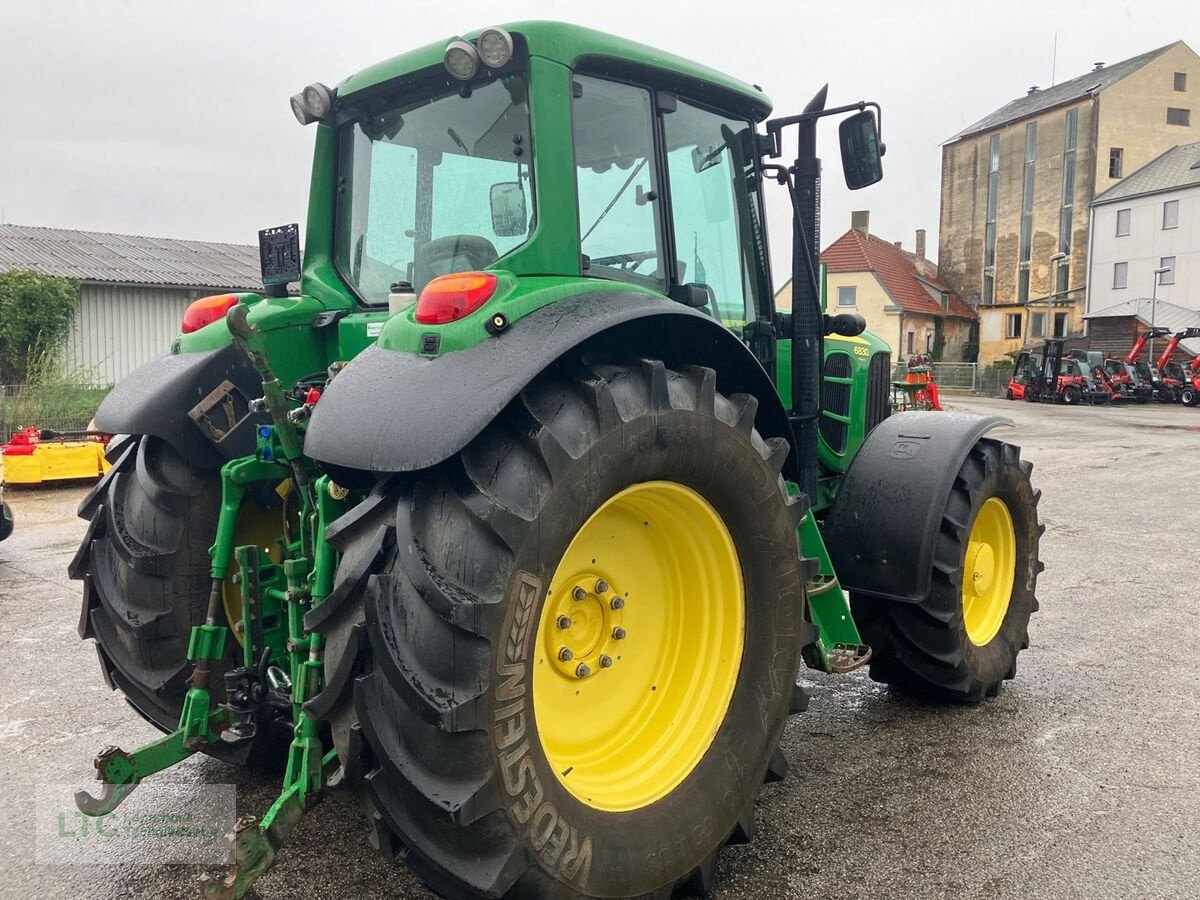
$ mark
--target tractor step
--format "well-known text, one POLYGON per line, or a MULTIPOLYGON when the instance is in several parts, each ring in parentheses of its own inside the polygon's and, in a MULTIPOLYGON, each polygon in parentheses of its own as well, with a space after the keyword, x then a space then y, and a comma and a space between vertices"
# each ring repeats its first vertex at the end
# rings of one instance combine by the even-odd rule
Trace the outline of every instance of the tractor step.
POLYGON ((843 674, 851 672, 865 665, 870 659, 872 655, 872 649, 868 645, 837 643, 827 655, 830 666, 830 671, 835 674, 843 674))

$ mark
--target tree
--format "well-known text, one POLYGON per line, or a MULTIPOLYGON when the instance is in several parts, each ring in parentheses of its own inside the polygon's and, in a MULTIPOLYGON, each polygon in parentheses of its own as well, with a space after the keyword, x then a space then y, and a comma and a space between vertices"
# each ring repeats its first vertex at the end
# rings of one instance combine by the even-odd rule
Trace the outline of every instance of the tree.
POLYGON ((45 275, 26 269, 15 269, 0 273, 0 384, 23 384, 36 378, 40 370, 51 365, 61 352, 70 331, 79 304, 79 284, 69 279, 45 275))

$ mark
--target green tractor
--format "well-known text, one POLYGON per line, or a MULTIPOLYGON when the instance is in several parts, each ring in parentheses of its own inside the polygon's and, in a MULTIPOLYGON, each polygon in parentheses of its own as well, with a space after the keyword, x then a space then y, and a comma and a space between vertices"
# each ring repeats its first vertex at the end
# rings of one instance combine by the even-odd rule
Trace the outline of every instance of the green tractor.
POLYGON ((198 751, 236 762, 286 764, 282 794, 264 816, 237 822, 234 867, 203 884, 207 898, 241 897, 273 861, 289 831, 333 782, 359 795, 376 843, 448 898, 664 897, 708 891, 721 847, 752 839, 758 786, 786 773, 778 742, 788 716, 807 705, 796 678, 801 664, 833 674, 868 666, 872 678, 927 697, 971 703, 996 694, 1026 646, 1039 566, 1037 494, 1017 448, 989 435, 1003 418, 890 412, 890 355, 856 316, 824 314, 819 275, 817 120, 837 113, 846 183, 863 188, 882 177, 879 107, 864 102, 827 110, 823 89, 801 114, 776 119, 762 90, 659 50, 572 25, 532 22, 491 28, 411 51, 351 76, 334 90, 316 83, 291 99, 298 119, 318 126, 303 258, 294 225, 261 232, 264 291, 196 300, 171 348, 114 389, 97 414, 114 467, 80 506, 89 528, 71 571, 84 585, 80 636, 94 639, 105 678, 165 736, 131 753, 109 748, 96 759, 101 794, 78 794, 82 811, 108 813, 145 778, 198 751), (791 313, 774 311, 762 203, 768 181, 785 186, 795 209, 791 313), (795 162, 778 161, 795 129, 795 162))

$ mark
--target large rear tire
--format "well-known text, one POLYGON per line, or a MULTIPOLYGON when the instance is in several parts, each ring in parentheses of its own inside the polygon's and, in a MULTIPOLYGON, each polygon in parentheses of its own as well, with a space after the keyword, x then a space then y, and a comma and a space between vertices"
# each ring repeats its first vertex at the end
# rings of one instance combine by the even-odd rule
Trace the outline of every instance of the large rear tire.
MULTIPOLYGON (((186 653, 192 627, 204 623, 211 580, 208 548, 214 538, 220 502, 220 474, 191 466, 166 442, 150 436, 118 436, 106 451, 113 467, 80 504, 79 515, 90 522, 81 545, 70 567, 70 577, 83 582, 83 604, 79 626, 80 638, 94 638, 102 673, 110 688, 120 691, 132 707, 153 725, 166 732, 176 729, 192 669, 186 653)), ((286 732, 265 730, 253 741, 235 745, 216 743, 204 751, 228 762, 263 765, 276 761, 286 746, 286 732)), ((216 703, 224 700, 223 670, 241 664, 241 647, 231 633, 224 660, 216 664, 209 686, 216 703)))
POLYGON ((310 709, 329 718, 347 778, 361 796, 380 849, 399 853, 434 890, 447 897, 668 897, 676 890, 708 891, 723 844, 750 840, 758 785, 782 775, 785 764, 776 744, 789 710, 801 646, 815 637, 805 618, 805 566, 800 559, 796 528, 803 505, 788 497, 780 474, 788 445, 754 431, 755 398, 716 393, 714 371, 644 361, 543 374, 457 457, 429 471, 392 478, 331 528, 330 537, 344 554, 334 591, 308 620, 326 635, 326 689, 310 709))
POLYGON ((916 603, 885 600, 851 593, 852 609, 864 641, 873 648, 870 678, 925 696, 972 703, 998 694, 1004 681, 1016 677, 1017 655, 1029 646, 1028 623, 1038 604, 1035 595, 1037 577, 1042 568, 1037 551, 1043 527, 1038 524, 1037 505, 1041 494, 1030 485, 1031 464, 1020 460, 1018 447, 989 439, 979 439, 959 470, 945 508, 935 544, 931 589, 923 601, 916 603))

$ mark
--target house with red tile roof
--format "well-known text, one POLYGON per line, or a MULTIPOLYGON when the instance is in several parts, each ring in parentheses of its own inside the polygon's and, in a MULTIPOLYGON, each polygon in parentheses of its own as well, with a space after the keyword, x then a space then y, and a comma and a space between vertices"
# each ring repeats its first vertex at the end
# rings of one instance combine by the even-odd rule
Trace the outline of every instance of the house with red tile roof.
MULTIPOLYGON (((903 249, 901 243, 888 241, 869 233, 869 213, 860 211, 852 214, 852 227, 824 250, 821 257, 825 269, 828 312, 857 312, 865 317, 868 330, 889 343, 895 362, 919 353, 932 353, 935 359, 949 362, 974 361, 977 347, 977 313, 939 279, 936 264, 924 258, 925 230, 917 230, 915 253, 903 249)), ((790 282, 776 296, 776 308, 791 309, 790 282)))

